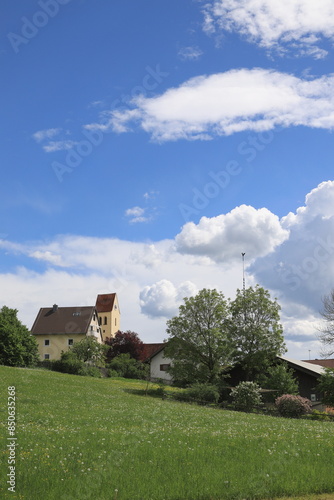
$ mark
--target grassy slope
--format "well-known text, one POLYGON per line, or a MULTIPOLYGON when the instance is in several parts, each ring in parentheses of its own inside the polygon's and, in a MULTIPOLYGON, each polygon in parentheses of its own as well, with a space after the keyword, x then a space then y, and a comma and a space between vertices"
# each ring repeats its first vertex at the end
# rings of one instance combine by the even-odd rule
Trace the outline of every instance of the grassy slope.
MULTIPOLYGON (((7 386, 15 385, 17 394, 17 482, 16 493, 8 493, 4 478, 8 471, 6 445, 7 429, 2 423, 0 452, 1 462, 0 497, 5 499, 46 500, 205 500, 267 498, 278 496, 298 495, 302 498, 311 493, 329 493, 334 491, 334 423, 279 419, 200 407, 136 395, 128 391, 145 387, 144 382, 79 377, 45 371, 0 367, 1 392, 0 397, 1 423, 6 419, 7 386)), ((332 498, 328 494, 323 500, 332 498)))

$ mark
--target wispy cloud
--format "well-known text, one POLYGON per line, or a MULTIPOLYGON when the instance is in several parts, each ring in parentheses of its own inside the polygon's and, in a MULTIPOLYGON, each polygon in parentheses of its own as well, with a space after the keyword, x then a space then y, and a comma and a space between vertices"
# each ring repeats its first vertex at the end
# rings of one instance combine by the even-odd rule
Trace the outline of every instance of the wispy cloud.
POLYGON ((41 130, 34 133, 32 136, 36 142, 41 144, 42 149, 47 153, 51 153, 56 151, 69 150, 78 143, 74 141, 69 139, 64 139, 60 136, 69 136, 70 132, 67 130, 65 131, 61 128, 51 128, 49 129, 41 130), (53 139, 58 136, 58 140, 53 139))
POLYGON ((303 79, 289 74, 259 68, 233 70, 208 76, 204 75, 190 79, 177 88, 171 88, 161 95, 153 98, 138 97, 132 100, 133 110, 118 111, 112 112, 108 123, 102 125, 119 133, 128 131, 136 124, 150 134, 153 140, 162 142, 181 139, 194 140, 207 140, 219 135, 227 135, 246 130, 260 131, 269 130, 279 126, 284 127, 301 126, 329 129, 334 128, 334 74, 315 79, 303 79))
POLYGON ((129 218, 129 223, 133 224, 134 223, 140 223, 147 222, 151 220, 150 216, 145 215, 147 209, 137 206, 130 208, 125 211, 125 216, 129 218))
POLYGON ((61 128, 51 128, 49 129, 41 130, 34 133, 32 136, 36 141, 36 142, 40 142, 46 140, 48 140, 54 137, 59 134, 62 130, 61 128))
POLYGON ((197 60, 202 56, 203 52, 199 47, 193 46, 186 46, 188 47, 184 47, 179 50, 178 55, 179 56, 181 60, 197 60))
POLYGON ((49 153, 64 150, 68 150, 75 146, 77 142, 70 140, 61 140, 59 141, 51 141, 46 144, 42 147, 45 152, 49 153))
POLYGON ((152 191, 145 192, 143 196, 145 200, 149 200, 154 199, 159 195, 159 193, 158 191, 150 190, 152 191))
POLYGON ((279 1, 267 0, 211 0, 205 4, 203 30, 210 35, 225 31, 233 31, 245 36, 247 40, 267 49, 273 49, 283 54, 292 49, 296 55, 305 55, 317 58, 321 58, 327 55, 327 51, 319 46, 324 39, 332 40, 334 36, 334 4, 329 0, 283 0, 279 1))

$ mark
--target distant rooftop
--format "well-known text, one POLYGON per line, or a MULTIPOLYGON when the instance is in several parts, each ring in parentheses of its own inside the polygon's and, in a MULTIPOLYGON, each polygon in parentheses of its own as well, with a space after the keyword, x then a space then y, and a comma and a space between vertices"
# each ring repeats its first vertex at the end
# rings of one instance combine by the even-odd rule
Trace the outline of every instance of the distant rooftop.
POLYGON ((316 359, 314 360, 305 360, 305 362, 322 366, 326 368, 334 368, 334 359, 316 359))
POLYGON ((312 364, 308 362, 304 361, 301 361, 289 358, 285 356, 278 356, 278 358, 283 359, 281 360, 285 361, 291 366, 293 365, 306 372, 313 374, 321 375, 325 373, 324 367, 316 364, 312 364))
POLYGON ((33 335, 48 334, 62 334, 66 333, 73 334, 86 334, 95 310, 95 306, 71 307, 60 307, 54 303, 53 307, 41 308, 32 327, 31 332, 33 335))
POLYGON ((112 293, 108 294, 99 294, 97 297, 96 304, 96 308, 98 312, 98 313, 105 312, 109 312, 113 310, 116 296, 116 293, 112 293))

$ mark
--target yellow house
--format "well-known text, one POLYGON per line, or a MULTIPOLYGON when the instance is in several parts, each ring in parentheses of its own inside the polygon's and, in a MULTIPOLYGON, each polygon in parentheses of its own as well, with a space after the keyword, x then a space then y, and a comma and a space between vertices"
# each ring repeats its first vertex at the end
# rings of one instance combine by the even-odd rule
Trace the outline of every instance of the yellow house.
POLYGON ((50 308, 41 308, 31 329, 31 334, 34 335, 38 343, 39 354, 41 359, 60 359, 61 351, 67 351, 74 343, 79 341, 88 336, 93 336, 99 343, 103 343, 103 339, 99 321, 98 312, 94 306, 74 307, 59 307, 56 303, 50 308))
POLYGON ((116 332, 120 330, 120 310, 117 295, 115 292, 110 294, 99 294, 97 297, 96 306, 95 306, 98 313, 99 319, 99 324, 101 328, 102 332, 103 342, 108 338, 114 337, 116 332))

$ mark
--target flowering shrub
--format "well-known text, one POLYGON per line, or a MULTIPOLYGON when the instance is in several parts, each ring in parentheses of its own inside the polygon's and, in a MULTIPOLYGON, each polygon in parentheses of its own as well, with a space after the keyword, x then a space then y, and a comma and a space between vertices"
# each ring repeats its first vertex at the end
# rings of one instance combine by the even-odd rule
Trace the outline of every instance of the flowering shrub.
POLYGON ((254 382, 247 381, 245 382, 241 382, 231 391, 231 395, 235 409, 241 411, 250 412, 255 406, 259 406, 261 404, 262 400, 260 392, 260 387, 254 382))
POLYGON ((283 417, 292 418, 298 418, 311 412, 311 402, 306 398, 299 396, 287 394, 278 397, 275 401, 275 405, 277 409, 279 414, 283 417))

